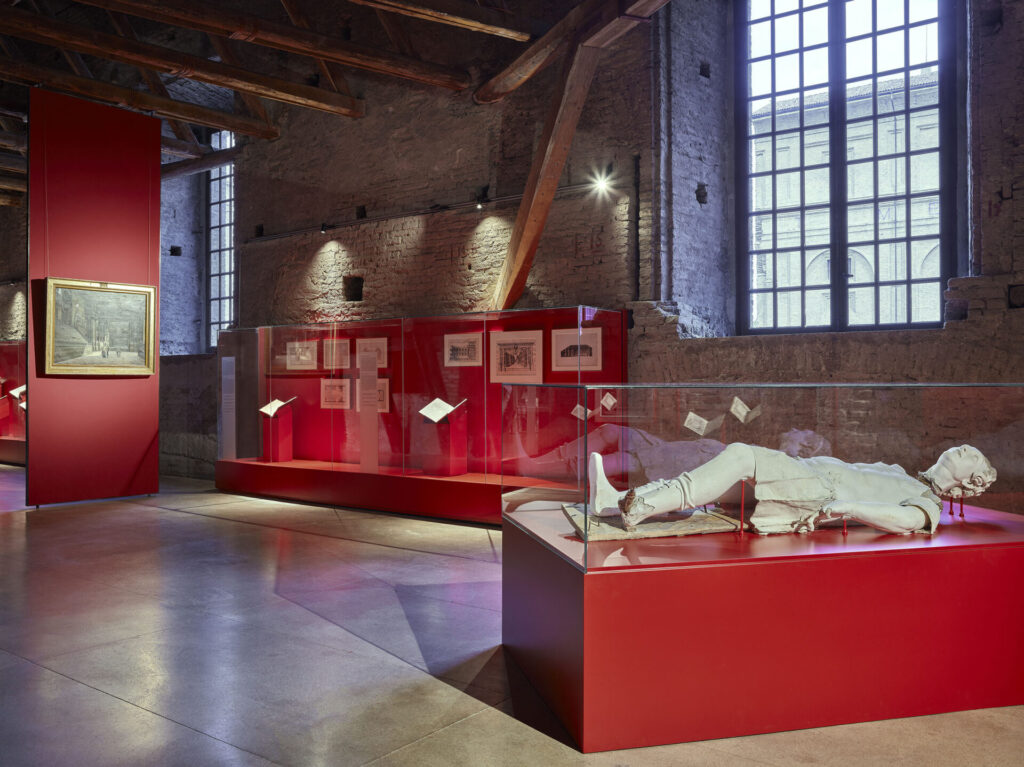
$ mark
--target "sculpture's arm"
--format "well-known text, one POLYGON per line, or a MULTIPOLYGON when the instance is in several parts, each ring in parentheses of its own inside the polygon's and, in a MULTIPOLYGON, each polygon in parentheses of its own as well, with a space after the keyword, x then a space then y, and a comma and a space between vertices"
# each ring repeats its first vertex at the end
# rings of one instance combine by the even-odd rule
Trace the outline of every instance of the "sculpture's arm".
POLYGON ((915 500, 904 504, 838 500, 833 501, 826 505, 818 521, 841 519, 850 519, 889 533, 908 534, 917 531, 931 529, 931 520, 915 500))

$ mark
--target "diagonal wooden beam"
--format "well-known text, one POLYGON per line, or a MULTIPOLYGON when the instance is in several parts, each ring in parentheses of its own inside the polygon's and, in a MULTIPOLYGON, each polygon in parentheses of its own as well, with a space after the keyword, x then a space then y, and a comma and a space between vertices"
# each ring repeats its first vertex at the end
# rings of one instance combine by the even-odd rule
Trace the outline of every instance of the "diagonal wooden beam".
POLYGON ((13 150, 23 152, 27 147, 27 134, 18 132, 0 131, 0 148, 13 150))
POLYGON ((382 11, 403 15, 524 42, 529 40, 531 36, 527 31, 508 23, 508 16, 497 10, 468 4, 459 0, 348 0, 354 4, 366 6, 382 11))
POLYGON ((469 73, 356 44, 331 36, 214 5, 186 0, 78 0, 87 5, 123 12, 161 22, 216 34, 305 56, 311 56, 382 74, 462 91, 470 85, 469 73))
MULTIPOLYGON (((82 58, 77 52, 64 49, 60 49, 61 56, 63 56, 74 73, 82 77, 92 78, 93 76, 88 66, 82 58)), ((36 13, 50 17, 55 16, 50 6, 36 0, 26 0, 24 5, 36 13)), ((7 53, 15 58, 19 57, 14 52, 7 53)))
MULTIPOLYGON (((228 39, 215 34, 208 34, 207 36, 217 53, 225 64, 238 67, 240 62, 228 39)), ((268 123, 270 119, 264 105, 258 96, 248 92, 238 91, 250 114, 268 123)))
POLYGON ((226 165, 234 161, 243 148, 241 145, 213 152, 200 158, 164 164, 161 167, 161 180, 166 180, 190 175, 226 165))
POLYGON ((522 294, 569 151, 580 115, 601 54, 601 49, 577 44, 567 58, 535 155, 514 226, 505 261, 500 272, 493 303, 495 308, 503 309, 512 307, 522 294))
POLYGON ((474 94, 474 99, 478 104, 491 103, 502 99, 548 65, 573 41, 586 46, 601 48, 607 47, 638 24, 642 23, 670 0, 586 0, 573 9, 559 22, 503 70, 481 86, 474 94))
MULTIPOLYGON (((351 96, 351 91, 343 70, 338 64, 316 57, 316 61, 322 77, 322 82, 326 82, 328 86, 334 90, 351 96)), ((307 30, 311 29, 310 23, 298 4, 297 0, 280 0, 293 25, 299 28, 307 30)))
POLYGON ((25 176, 16 177, 0 174, 0 190, 20 192, 27 192, 27 180, 25 176))
MULTIPOLYGON (((138 41, 138 37, 128 16, 118 13, 108 11, 108 16, 117 33, 121 36, 134 41, 138 41)), ((151 92, 161 97, 170 98, 169 92, 157 72, 147 68, 139 68, 139 71, 151 92)), ((178 139, 194 146, 198 150, 198 141, 191 127, 182 121, 178 120, 169 120, 168 123, 178 139)))
POLYGON ((222 63, 183 53, 168 48, 141 43, 18 10, 0 8, 0 31, 36 42, 64 47, 84 53, 132 65, 161 71, 239 91, 251 93, 291 104, 349 116, 362 116, 362 103, 341 94, 248 71, 222 63))
POLYGON ((23 174, 27 172, 27 159, 20 155, 0 152, 0 171, 5 171, 14 173, 23 174))
POLYGON ((402 55, 416 58, 417 56, 415 49, 409 36, 403 25, 390 13, 378 10, 376 14, 391 41, 402 55))
POLYGON ((201 144, 193 146, 190 142, 185 142, 166 136, 161 136, 161 153, 186 158, 198 158, 213 151, 209 145, 201 144))
POLYGON ((24 204, 25 194, 0 192, 0 206, 19 207, 24 204))
POLYGON ((162 98, 152 94, 81 77, 64 72, 0 56, 0 80, 32 85, 44 85, 55 90, 78 95, 141 112, 148 112, 163 118, 180 119, 193 123, 261 138, 273 139, 279 137, 279 130, 250 117, 223 112, 185 102, 162 98))

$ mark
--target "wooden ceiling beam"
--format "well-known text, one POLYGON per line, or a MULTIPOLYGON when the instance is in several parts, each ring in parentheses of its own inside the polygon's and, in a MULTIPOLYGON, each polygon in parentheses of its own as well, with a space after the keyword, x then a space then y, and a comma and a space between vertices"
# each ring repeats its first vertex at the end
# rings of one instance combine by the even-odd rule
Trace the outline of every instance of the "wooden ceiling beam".
MULTIPOLYGON (((60 52, 74 73, 79 76, 89 78, 93 77, 92 73, 82 57, 76 52, 61 48, 60 52)), ((49 6, 35 0, 26 0, 24 5, 39 15, 50 17, 55 15, 49 6)), ((15 52, 8 51, 8 55, 18 59, 19 57, 15 52)))
MULTIPOLYGON (((113 12, 106 12, 114 28, 119 35, 130 40, 138 41, 138 37, 130 20, 126 15, 113 12)), ((152 93, 162 97, 169 98, 170 94, 157 72, 148 68, 139 68, 140 73, 152 93)), ((178 139, 194 146, 198 149, 198 141, 191 127, 183 121, 177 120, 168 120, 169 125, 178 139)))
POLYGON ((262 138, 273 139, 280 136, 278 129, 249 117, 215 110, 189 103, 156 96, 152 94, 81 77, 64 72, 0 56, 0 80, 32 85, 43 85, 52 89, 85 97, 164 118, 181 119, 191 123, 262 138))
POLYGON ((22 174, 27 173, 27 159, 20 155, 0 152, 0 171, 5 171, 13 173, 22 174))
POLYGON ((27 192, 27 180, 25 176, 11 176, 0 174, 0 190, 20 192, 23 193, 27 192))
MULTIPOLYGON (((217 53, 225 64, 236 67, 240 67, 240 61, 233 48, 230 40, 218 35, 208 34, 207 36, 217 53)), ((250 92, 238 91, 248 111, 255 117, 269 123, 270 119, 265 106, 258 96, 250 92)), ((348 115, 351 116, 362 116, 364 113, 361 107, 359 115, 348 115)))
POLYGON ((646 20, 670 0, 586 0, 573 9, 560 21, 503 70, 481 86, 474 94, 474 99, 479 105, 499 101, 542 70, 572 43, 599 48, 606 48, 635 26, 646 20))
POLYGON ((191 0, 77 0, 84 4, 143 17, 160 22, 224 36, 301 55, 324 59, 357 68, 455 90, 463 90, 471 84, 468 73, 343 40, 343 39, 233 10, 191 0))
POLYGON ((387 33, 389 38, 401 54, 407 56, 415 58, 418 57, 409 35, 404 27, 394 15, 388 12, 377 10, 376 15, 387 33))
POLYGON ((192 159, 197 158, 213 151, 209 145, 199 144, 196 145, 166 136, 161 136, 161 153, 169 155, 192 159))
POLYGON ((25 194, 0 192, 0 207, 6 206, 13 207, 21 207, 24 203, 25 194))
POLYGON ((374 8, 378 10, 434 22, 506 38, 521 42, 528 41, 531 37, 530 33, 509 23, 509 16, 496 9, 473 6, 459 0, 348 0, 355 4, 374 8))
MULTIPOLYGON (((314 57, 320 71, 322 83, 327 83, 328 87, 338 92, 348 95, 352 95, 345 73, 337 63, 328 61, 322 58, 314 57)), ((280 0, 292 23, 295 27, 307 30, 311 29, 311 25, 307 18, 300 8, 296 0, 280 0)))
POLYGON ((27 149, 27 134, 18 132, 0 131, 0 148, 22 152, 27 149))
POLYGON ((227 149, 216 151, 199 158, 164 164, 161 167, 161 179, 166 180, 186 176, 220 167, 233 162, 244 147, 236 146, 227 149))
POLYGON ((503 309, 512 307, 521 296, 549 213, 588 91, 602 50, 578 44, 567 58, 533 161, 493 299, 494 308, 503 309))
POLYGON ((67 48, 91 55, 140 67, 152 69, 239 91, 243 91, 295 105, 348 116, 362 116, 362 102, 346 96, 310 86, 255 73, 225 64, 186 54, 168 48, 146 44, 15 9, 0 9, 0 31, 27 40, 67 48))

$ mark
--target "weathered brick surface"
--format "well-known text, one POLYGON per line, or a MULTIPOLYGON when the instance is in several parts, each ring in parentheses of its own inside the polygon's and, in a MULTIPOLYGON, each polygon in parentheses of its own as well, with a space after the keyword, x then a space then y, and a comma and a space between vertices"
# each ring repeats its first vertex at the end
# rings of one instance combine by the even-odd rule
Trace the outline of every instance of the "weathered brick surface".
POLYGON ((206 294, 203 280, 206 246, 204 234, 205 218, 203 207, 205 196, 201 188, 206 177, 204 173, 163 182, 161 187, 160 355, 194 354, 206 350, 202 343, 203 307, 201 297, 206 294), (181 256, 170 256, 171 246, 181 247, 181 256))
MULTIPOLYGON (((518 207, 517 199, 491 203, 482 211, 471 208, 411 216, 399 214, 472 201, 484 186, 493 200, 521 194, 558 73, 554 65, 499 103, 475 105, 470 92, 452 93, 375 80, 365 119, 354 121, 294 109, 283 119, 281 140, 249 145, 237 163, 239 206, 241 325, 435 313, 492 308, 491 296, 518 207), (355 221, 357 206, 365 206, 369 221, 328 231, 248 244, 260 224, 266 234, 355 221), (341 299, 341 278, 347 275, 364 276, 364 301, 355 305, 341 299)), ((593 303, 622 305, 636 290, 635 252, 650 252, 649 204, 651 184, 650 66, 649 31, 641 26, 606 54, 591 87, 560 185, 585 184, 598 171, 612 165, 615 193, 607 200, 579 191, 559 194, 552 208, 521 306, 593 303), (631 217, 641 216, 639 239, 631 217), (634 178, 634 157, 640 157, 638 178, 634 178)))
POLYGON ((655 295, 641 294, 655 299, 664 298, 677 302, 692 332, 710 336, 728 335, 735 330, 734 227, 733 72, 731 31, 731 3, 672 2, 658 15, 655 33, 659 48, 655 82, 659 98, 655 116, 655 137, 660 149, 660 194, 656 209, 663 224, 655 246, 664 253, 668 273, 659 276, 664 288, 655 295), (699 185, 706 194, 706 203, 696 199, 699 185), (707 76, 701 74, 701 67, 707 65, 707 76))
POLYGON ((164 474, 208 478, 212 478, 217 452, 217 355, 163 356, 160 363, 160 471, 164 474))
POLYGON ((26 337, 27 299, 25 282, 27 242, 27 213, 25 207, 0 207, 0 283, 15 281, 11 284, 0 285, 0 340, 18 340, 26 337))
MULTIPOLYGON (((520 306, 588 303, 633 309, 630 370, 635 381, 1024 381, 1024 310, 1006 309, 1006 286, 1024 283, 1024 157, 1020 129, 1024 95, 1014 79, 1024 68, 1024 2, 1002 2, 1002 24, 981 28, 979 19, 992 17, 972 4, 970 75, 972 276, 952 280, 947 290, 951 320, 944 329, 723 338, 734 330, 735 269, 730 4, 675 0, 656 22, 633 31, 607 53, 586 103, 561 184, 575 184, 612 162, 621 197, 603 202, 574 191, 556 199, 520 306), (698 183, 706 184, 708 201, 701 205, 694 196, 698 183), (710 64, 710 79, 700 75, 701 61, 710 64)), ((298 110, 281 110, 282 139, 249 145, 237 163, 239 204, 240 320, 243 325, 424 314, 487 308, 519 201, 409 216, 398 214, 471 201, 485 184, 492 198, 521 193, 557 74, 552 67, 498 104, 476 106, 468 93, 454 94, 367 75, 354 75, 350 84, 367 98, 367 117, 356 122, 298 110), (363 302, 346 302, 340 291, 346 274, 365 277, 363 302), (310 227, 310 234, 247 244, 259 224, 267 234, 310 227), (319 234, 319 225, 351 222, 362 205, 370 219, 319 234)), ((861 423, 872 411, 869 394, 852 392, 835 414, 836 433, 869 433, 861 423)), ((479 82, 516 47, 500 41, 473 49, 471 67, 479 82)), ((436 60, 453 60, 442 35, 425 35, 423 53, 436 60)), ((168 433, 215 433, 215 419, 185 428, 168 423, 168 433)), ((177 382, 216 372, 197 360, 193 372, 171 372, 177 382)), ((801 425, 780 409, 764 428, 801 425)), ((897 426, 889 425, 885 438, 910 451, 897 426)), ((187 470, 195 449, 175 448, 187 470)), ((950 420, 942 435, 970 425, 950 420)), ((908 424, 917 405, 907 404, 908 424)))

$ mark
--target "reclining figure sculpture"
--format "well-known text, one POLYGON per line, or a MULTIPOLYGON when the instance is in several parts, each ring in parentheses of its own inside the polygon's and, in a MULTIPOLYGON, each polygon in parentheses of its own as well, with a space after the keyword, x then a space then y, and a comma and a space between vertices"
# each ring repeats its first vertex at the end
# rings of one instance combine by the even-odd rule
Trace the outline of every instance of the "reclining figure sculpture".
POLYGON ((700 466, 670 479, 657 480, 625 491, 616 491, 605 476, 602 455, 592 452, 589 461, 591 512, 603 516, 621 514, 625 528, 632 530, 647 518, 668 512, 695 508, 716 502, 739 481, 753 482, 756 505, 749 523, 758 534, 809 532, 824 523, 836 520, 852 520, 889 533, 935 532, 942 511, 942 498, 962 498, 980 494, 996 480, 996 471, 981 452, 967 444, 944 451, 933 466, 913 478, 899 465, 848 463, 829 456, 793 457, 781 451, 735 442, 700 466))

